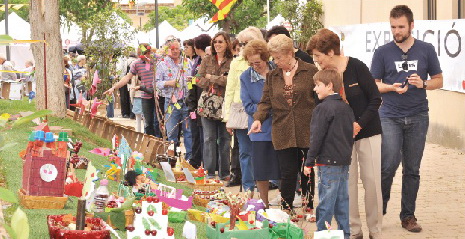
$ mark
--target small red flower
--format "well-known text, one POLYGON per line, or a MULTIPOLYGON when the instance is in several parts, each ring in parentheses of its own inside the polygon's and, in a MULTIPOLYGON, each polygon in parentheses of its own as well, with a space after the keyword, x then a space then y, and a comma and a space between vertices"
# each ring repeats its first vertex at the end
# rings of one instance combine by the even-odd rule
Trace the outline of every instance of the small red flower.
POLYGON ((172 77, 172 73, 168 73, 168 77, 172 77))

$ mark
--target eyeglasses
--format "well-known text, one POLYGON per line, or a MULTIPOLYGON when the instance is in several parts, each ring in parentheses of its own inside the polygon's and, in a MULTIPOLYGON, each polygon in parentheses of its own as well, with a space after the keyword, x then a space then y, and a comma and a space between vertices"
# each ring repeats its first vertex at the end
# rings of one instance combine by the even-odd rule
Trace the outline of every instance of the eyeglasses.
POLYGON ((217 44, 221 44, 225 42, 221 40, 214 40, 213 43, 214 44, 219 43, 217 44))
POLYGON ((408 71, 408 63, 407 61, 408 57, 407 53, 403 53, 401 57, 402 60, 404 61, 402 65, 402 69, 405 71, 408 71))
POLYGON ((261 61, 257 62, 248 62, 249 66, 258 66, 263 62, 261 61))
POLYGON ((241 48, 242 47, 246 46, 248 42, 241 42, 238 44, 241 48))

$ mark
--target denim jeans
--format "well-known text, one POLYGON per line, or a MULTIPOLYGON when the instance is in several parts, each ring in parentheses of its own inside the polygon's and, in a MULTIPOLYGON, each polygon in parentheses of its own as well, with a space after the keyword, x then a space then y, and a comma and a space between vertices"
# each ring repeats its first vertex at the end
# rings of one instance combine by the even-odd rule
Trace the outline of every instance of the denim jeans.
POLYGON ((239 156, 240 166, 242 174, 242 184, 244 191, 253 191, 255 185, 254 180, 253 173, 252 156, 251 158, 252 152, 252 143, 248 135, 247 136, 248 130, 246 129, 237 129, 233 131, 237 137, 239 145, 239 156))
POLYGON ((190 164, 197 168, 201 165, 203 157, 203 128, 197 122, 201 120, 199 116, 198 118, 191 120, 190 126, 191 130, 192 140, 192 156, 190 159, 190 164))
POLYGON ((383 202, 383 212, 385 215, 390 196, 391 188, 395 174, 401 162, 403 167, 402 174, 402 190, 400 220, 404 219, 415 214, 416 201, 420 183, 420 165, 425 146, 427 132, 429 125, 429 117, 427 112, 410 117, 392 118, 381 118, 381 123, 383 132, 382 136, 381 161, 381 183, 383 202))
POLYGON ((175 142, 175 145, 178 145, 178 137, 179 127, 181 126, 182 128, 184 144, 186 151, 185 159, 191 159, 192 155, 192 137, 191 130, 189 126, 191 124, 189 115, 189 111, 187 105, 182 102, 178 102, 180 109, 174 108, 174 104, 169 102, 171 98, 165 97, 165 118, 167 134, 169 142, 175 142), (171 112, 167 111, 168 107, 171 107, 171 112), (178 123, 183 122, 180 124, 178 123))
POLYGON ((106 106, 106 116, 109 118, 113 118, 114 116, 114 98, 113 101, 106 106))
POLYGON ((146 99, 142 98, 142 109, 144 117, 144 126, 145 134, 147 134, 152 135, 156 137, 161 138, 161 133, 159 127, 159 123, 156 115, 155 108, 155 103, 154 98, 148 99, 146 99))
POLYGON ((204 166, 207 171, 210 178, 215 176, 217 161, 219 165, 218 172, 220 179, 224 179, 229 176, 230 172, 230 145, 231 137, 226 129, 226 123, 216 120, 209 119, 202 117, 202 125, 204 136, 204 150, 203 154, 204 158, 204 166))
POLYGON ((335 217, 339 230, 343 230, 345 238, 349 238, 350 234, 349 219, 349 206, 348 183, 348 179, 349 165, 345 165, 343 166, 318 166, 318 176, 319 180, 318 187, 319 203, 316 209, 316 214, 317 222, 316 220, 317 231, 327 230, 326 227, 325 222, 331 223, 333 216, 335 217))

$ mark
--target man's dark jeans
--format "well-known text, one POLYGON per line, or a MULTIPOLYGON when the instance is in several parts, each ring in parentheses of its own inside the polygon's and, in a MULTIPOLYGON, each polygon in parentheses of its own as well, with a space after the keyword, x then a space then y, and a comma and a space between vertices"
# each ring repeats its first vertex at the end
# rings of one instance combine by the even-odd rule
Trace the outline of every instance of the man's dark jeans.
POLYGON ((382 157, 382 181, 383 213, 386 214, 387 204, 390 198, 391 188, 395 174, 401 162, 403 167, 402 174, 402 193, 400 219, 402 220, 410 216, 414 216, 416 204, 417 195, 420 183, 420 165, 425 146, 426 136, 429 124, 429 117, 427 111, 410 117, 388 118, 381 118, 382 130, 382 147, 381 151, 382 157))
POLYGON ((145 133, 151 135, 160 138, 162 137, 159 126, 159 122, 156 115, 155 108, 155 103, 154 98, 146 99, 142 98, 142 109, 144 117, 144 121, 145 127, 144 125, 145 133))

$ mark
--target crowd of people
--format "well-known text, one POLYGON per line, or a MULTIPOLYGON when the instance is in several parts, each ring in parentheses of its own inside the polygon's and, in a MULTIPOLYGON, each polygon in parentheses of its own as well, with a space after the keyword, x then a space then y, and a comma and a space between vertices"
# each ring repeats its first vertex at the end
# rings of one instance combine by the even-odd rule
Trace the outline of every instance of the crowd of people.
MULTIPOLYGON (((164 138, 178 146, 182 138, 185 149, 185 158, 196 168, 202 165, 208 172, 207 177, 223 179, 228 187, 239 185, 246 191, 254 192, 255 187, 267 208, 272 204, 268 197, 269 190, 279 185, 282 209, 292 214, 296 206, 303 206, 313 217, 318 230, 326 230, 325 222, 331 222, 334 216, 346 238, 362 239, 363 235, 358 200, 358 179, 363 182, 366 220, 370 238, 378 239, 382 237, 382 220, 387 211, 391 185, 398 166, 402 161, 402 203, 400 217, 402 227, 412 232, 422 231, 415 216, 415 207, 420 178, 419 170, 428 128, 428 103, 425 90, 433 90, 442 87, 442 73, 434 47, 411 36, 414 24, 412 11, 406 5, 398 5, 391 10, 389 19, 394 40, 378 48, 374 55, 370 70, 361 60, 343 55, 338 35, 327 29, 320 29, 308 42, 304 51, 296 47, 287 29, 282 26, 275 26, 267 31, 251 26, 243 30, 233 39, 226 32, 219 32, 212 37, 202 34, 184 41, 171 37, 164 44, 165 54, 147 44, 141 44, 136 53, 121 63, 119 81, 104 93, 112 95, 116 89, 120 89, 122 116, 144 120, 144 133, 164 138), (318 205, 314 213, 315 171, 318 176, 318 205)), ((69 75, 74 87, 68 86, 67 102, 75 100, 78 96, 80 81, 85 74, 85 56, 77 56, 74 61, 64 57, 65 74, 69 75)))

